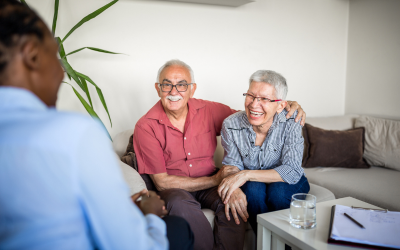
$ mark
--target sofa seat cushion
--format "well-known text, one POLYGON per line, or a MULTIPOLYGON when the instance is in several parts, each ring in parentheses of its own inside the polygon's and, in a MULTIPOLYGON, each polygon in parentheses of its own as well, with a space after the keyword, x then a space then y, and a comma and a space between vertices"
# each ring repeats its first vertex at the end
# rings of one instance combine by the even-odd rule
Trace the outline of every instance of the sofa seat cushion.
POLYGON ((306 175, 309 181, 318 185, 326 188, 333 192, 336 198, 352 197, 392 211, 400 211, 400 171, 393 170, 374 166, 370 168, 366 169, 336 168, 327 168, 321 167, 305 169, 306 175))

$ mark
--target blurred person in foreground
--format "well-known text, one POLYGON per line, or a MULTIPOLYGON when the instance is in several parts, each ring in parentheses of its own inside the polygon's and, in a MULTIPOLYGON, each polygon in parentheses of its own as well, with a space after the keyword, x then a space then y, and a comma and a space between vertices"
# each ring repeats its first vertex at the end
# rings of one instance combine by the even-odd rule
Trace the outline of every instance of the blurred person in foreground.
POLYGON ((170 216, 159 218, 166 214, 164 203, 154 192, 143 191, 130 197, 128 187, 124 182, 109 140, 103 128, 89 117, 65 112, 58 112, 54 109, 58 90, 64 74, 57 57, 58 47, 49 30, 37 14, 24 5, 14 0, 0 0, 0 245, 0 249, 169 249, 193 249, 193 235, 187 222, 182 218, 170 216))
POLYGON ((303 127, 295 119, 297 111, 288 118, 285 108, 287 104, 286 97, 288 90, 285 78, 274 71, 258 70, 250 78, 248 91, 243 94, 245 110, 235 113, 224 120, 221 132, 221 142, 225 151, 222 165, 234 167, 236 172, 227 177, 219 184, 218 191, 222 200, 227 203, 234 192, 241 189, 247 197, 247 209, 249 216, 249 222, 256 233, 257 225, 256 218, 258 214, 289 208, 292 195, 296 193, 308 193, 310 188, 308 181, 301 166, 304 146, 304 140, 301 133, 303 127))

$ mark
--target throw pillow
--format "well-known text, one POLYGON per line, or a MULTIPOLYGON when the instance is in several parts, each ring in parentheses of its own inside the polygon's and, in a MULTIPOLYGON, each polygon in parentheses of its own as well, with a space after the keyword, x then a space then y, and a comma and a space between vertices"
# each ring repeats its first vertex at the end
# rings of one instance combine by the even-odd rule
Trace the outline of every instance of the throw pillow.
POLYGON ((365 148, 364 157, 369 164, 394 169, 400 171, 400 121, 396 121, 365 116, 361 116, 355 120, 355 127, 364 127, 366 131, 365 136, 365 148))
POLYGON ((364 168, 369 168, 370 166, 363 160, 364 144, 364 128, 360 128, 343 131, 333 130, 326 130, 318 128, 306 123, 303 129, 303 133, 305 141, 305 147, 308 147, 306 158, 303 162, 303 167, 308 168, 321 166, 326 167, 364 168))

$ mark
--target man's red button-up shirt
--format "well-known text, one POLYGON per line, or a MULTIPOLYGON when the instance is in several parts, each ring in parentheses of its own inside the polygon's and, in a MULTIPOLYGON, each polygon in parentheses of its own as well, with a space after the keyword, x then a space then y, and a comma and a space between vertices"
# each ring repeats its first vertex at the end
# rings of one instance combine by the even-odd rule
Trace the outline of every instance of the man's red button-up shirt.
POLYGON ((199 99, 191 98, 188 102, 189 109, 186 120, 184 134, 172 125, 167 116, 160 101, 145 115, 137 122, 134 132, 133 142, 138 164, 138 169, 140 174, 155 174, 167 172, 170 175, 194 177, 209 176, 215 171, 215 164, 213 158, 217 143, 216 136, 220 134, 223 120, 227 117, 235 112, 227 106, 219 103, 207 101, 199 99))

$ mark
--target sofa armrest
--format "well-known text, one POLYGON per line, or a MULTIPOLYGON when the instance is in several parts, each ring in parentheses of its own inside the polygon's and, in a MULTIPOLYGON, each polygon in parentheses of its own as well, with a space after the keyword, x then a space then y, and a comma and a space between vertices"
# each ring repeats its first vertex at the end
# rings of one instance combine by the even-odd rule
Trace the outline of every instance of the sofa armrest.
POLYGON ((138 172, 128 165, 119 160, 119 164, 125 181, 129 187, 130 191, 130 195, 132 195, 141 191, 141 190, 146 189, 146 185, 141 176, 140 176, 138 172))

